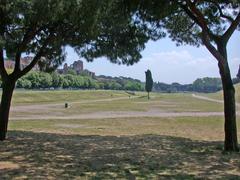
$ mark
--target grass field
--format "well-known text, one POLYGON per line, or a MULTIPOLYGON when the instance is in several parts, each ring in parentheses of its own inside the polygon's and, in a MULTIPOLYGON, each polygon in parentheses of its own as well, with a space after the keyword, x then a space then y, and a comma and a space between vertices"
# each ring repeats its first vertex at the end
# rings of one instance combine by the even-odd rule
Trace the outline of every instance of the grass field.
POLYGON ((110 111, 141 111, 158 110, 173 112, 222 112, 223 108, 222 104, 194 98, 191 94, 167 94, 153 93, 150 102, 146 98, 145 93, 140 92, 135 95, 130 95, 125 92, 117 91, 48 91, 39 91, 26 91, 28 92, 17 91, 14 95, 13 101, 13 105, 18 108, 16 112, 13 108, 12 113, 13 117, 19 117, 31 115, 37 115, 42 116, 43 113, 55 116, 61 116, 75 115, 85 113, 99 112, 110 111), (64 109, 64 105, 67 101, 72 108, 66 109, 68 110, 64 109))
MULTIPOLYGON (((147 100, 145 93, 141 92, 131 95, 122 91, 15 91, 9 126, 8 140, 0 144, 0 179, 193 179, 197 178, 204 179, 240 179, 240 153, 226 154, 222 152, 224 135, 223 126, 223 103, 195 98, 191 93, 173 94, 151 93, 151 99, 147 100), (71 106, 67 109, 63 107, 66 102, 71 106)), ((220 100, 220 93, 214 94, 197 94, 205 97, 220 100)), ((237 88, 237 97, 239 92, 237 88)))

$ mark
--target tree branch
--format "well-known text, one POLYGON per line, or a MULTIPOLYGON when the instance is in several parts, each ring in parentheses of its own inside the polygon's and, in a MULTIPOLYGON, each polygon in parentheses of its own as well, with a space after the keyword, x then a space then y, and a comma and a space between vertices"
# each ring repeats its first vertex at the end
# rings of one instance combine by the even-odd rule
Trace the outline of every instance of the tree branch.
POLYGON ((22 42, 20 43, 16 52, 15 59, 15 63, 14 72, 19 72, 20 70, 20 64, 21 56, 22 52, 26 49, 27 45, 36 35, 39 31, 38 29, 37 31, 36 25, 36 24, 34 25, 29 28, 28 29, 24 35, 22 42))
POLYGON ((193 3, 189 0, 187 0, 187 5, 189 6, 191 14, 196 14, 194 15, 196 16, 192 15, 196 18, 199 25, 202 29, 204 31, 210 36, 212 36, 213 35, 209 29, 205 19, 202 13, 196 8, 195 3, 193 3))
POLYGON ((216 59, 219 63, 223 65, 225 61, 224 57, 220 54, 216 48, 212 45, 209 39, 209 36, 205 33, 203 33, 202 38, 204 44, 209 51, 216 59))
POLYGON ((224 58, 218 51, 211 43, 211 39, 209 38, 212 38, 215 42, 216 44, 219 40, 219 37, 217 36, 212 33, 211 32, 208 27, 205 19, 202 13, 196 8, 195 3, 198 1, 194 1, 192 4, 191 0, 186 0, 188 7, 189 5, 190 10, 186 7, 185 6, 185 11, 190 17, 191 18, 202 28, 202 39, 203 43, 209 51, 216 59, 219 63, 223 65, 225 63, 225 59, 224 58))
POLYGON ((206 23, 206 21, 204 17, 200 11, 195 7, 195 2, 192 3, 191 1, 187 0, 187 6, 182 4, 183 3, 178 3, 180 6, 189 17, 201 27, 202 31, 204 31, 209 35, 207 36, 211 37, 215 42, 217 38, 217 36, 212 33, 208 27, 206 23))
POLYGON ((224 18, 230 21, 231 22, 235 21, 234 20, 231 16, 228 16, 224 14, 221 8, 218 3, 214 2, 212 2, 217 8, 220 14, 220 17, 224 18))
POLYGON ((0 52, 0 74, 3 80, 7 78, 8 76, 7 72, 4 65, 4 59, 3 50, 1 47, 0 52))
POLYGON ((26 34, 25 32, 22 42, 19 45, 18 49, 16 53, 15 60, 15 64, 14 71, 18 72, 19 70, 20 72, 20 65, 21 55, 23 51, 27 48, 28 43, 30 43, 36 36, 40 31, 45 30, 43 29, 47 27, 46 25, 40 26, 42 27, 37 28, 37 23, 34 24, 26 30, 26 34))
POLYGON ((15 63, 14 72, 17 71, 15 72, 20 71, 20 67, 21 53, 19 52, 17 52, 15 58, 15 63))
POLYGON ((19 78, 25 75, 26 74, 35 66, 42 56, 44 56, 45 52, 44 52, 46 47, 50 44, 48 43, 51 42, 54 38, 54 37, 51 33, 46 39, 42 46, 39 50, 38 52, 33 59, 30 64, 23 69, 23 70, 18 73, 16 72, 15 74, 16 78, 19 78))
POLYGON ((223 35, 224 36, 222 36, 224 41, 227 42, 230 38, 235 30, 238 26, 240 22, 240 11, 239 13, 235 19, 227 30, 223 35))
POLYGON ((23 76, 29 72, 37 63, 39 59, 43 56, 43 51, 44 47, 42 47, 38 53, 37 53, 33 59, 30 64, 21 71, 18 73, 17 74, 17 78, 19 78, 23 76))

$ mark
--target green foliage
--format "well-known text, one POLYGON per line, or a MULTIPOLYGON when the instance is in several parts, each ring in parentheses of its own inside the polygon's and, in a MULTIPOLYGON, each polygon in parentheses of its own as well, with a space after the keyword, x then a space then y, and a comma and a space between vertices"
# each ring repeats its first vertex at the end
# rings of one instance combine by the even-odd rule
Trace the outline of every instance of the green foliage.
POLYGON ((21 78, 17 81, 17 87, 21 88, 25 88, 27 89, 31 88, 35 89, 42 88, 47 88, 52 86, 52 82, 53 80, 50 74, 42 72, 32 72, 21 78))
POLYGON ((59 88, 88 89, 97 89, 126 90, 139 91, 143 90, 142 85, 142 84, 139 80, 135 80, 128 78, 111 78, 109 79, 107 78, 103 80, 102 78, 96 79, 92 79, 94 78, 84 75, 85 76, 79 75, 73 75, 71 74, 61 75, 56 72, 51 73, 51 74, 43 72, 42 72, 33 71, 28 74, 24 76, 17 81, 17 88, 34 89, 40 89, 59 88))
POLYGON ((37 72, 30 72, 30 73, 23 77, 22 76, 22 80, 24 78, 28 80, 32 83, 32 88, 35 88, 33 89, 41 87, 40 86, 39 77, 39 73, 37 72))
POLYGON ((51 72, 52 82, 52 87, 56 88, 64 86, 63 85, 63 80, 64 80, 62 76, 55 72, 53 72, 52 74, 51 72))
POLYGON ((77 75, 76 71, 75 71, 72 69, 68 69, 67 72, 67 74, 76 75, 77 75))
POLYGON ((220 78, 209 78, 208 77, 204 78, 200 79, 200 78, 194 81, 192 85, 193 91, 200 92, 214 92, 218 91, 222 89, 222 83, 220 78))
MULTIPOLYGON (((116 82, 111 82, 110 87, 110 89, 115 90, 121 90, 122 88, 121 84, 120 84, 116 82)), ((137 90, 137 88, 133 89, 136 90, 137 90)))
POLYGON ((71 83, 68 79, 64 78, 63 81, 63 86, 61 87, 65 88, 69 88, 71 84, 71 83))
POLYGON ((32 86, 32 85, 31 81, 28 80, 24 78, 20 78, 17 82, 17 87, 20 88, 30 89, 32 86))
MULTIPOLYGON (((49 84, 49 77, 47 81, 42 79, 49 76, 42 75, 41 79, 42 83, 47 82, 49 86, 41 85, 39 78, 39 72, 32 72, 27 75, 19 79, 16 86, 18 88, 32 89, 47 88, 63 88, 98 89, 124 90, 143 91, 144 89, 144 84, 137 80, 129 78, 125 78, 123 77, 119 78, 105 77, 104 80, 102 75, 101 78, 93 79, 91 77, 79 75, 75 76, 71 75, 61 75, 55 72, 50 74, 52 80, 49 84)), ((158 82, 153 84, 154 91, 171 93, 174 92, 196 92, 209 93, 216 92, 222 89, 221 80, 220 78, 214 78, 206 77, 204 78, 199 78, 191 84, 183 84, 175 83, 170 84, 162 83, 158 82)), ((239 79, 235 78, 233 80, 234 84, 239 83, 239 79)), ((0 88, 2 82, 0 78, 0 88)))
POLYGON ((141 84, 140 84, 136 82, 129 82, 131 81, 127 82, 124 86, 124 90, 128 90, 132 91, 137 90, 142 90, 142 88, 141 84))
POLYGON ((134 9, 128 6, 128 2, 115 0, 105 0, 101 1, 102 5, 99 9, 98 13, 96 16, 94 29, 91 29, 94 34, 97 38, 84 48, 75 48, 78 53, 83 56, 89 61, 93 61, 94 58, 105 56, 113 63, 131 65, 139 61, 142 56, 141 56, 140 52, 145 48, 145 44, 148 40, 152 38, 152 31, 147 28, 147 24, 141 21, 133 21, 134 9))
MULTIPOLYGON (((211 93, 219 91, 222 89, 222 83, 220 78, 215 78, 206 77, 202 78, 199 78, 195 80, 192 84, 183 84, 175 83, 169 84, 158 82, 159 83, 154 83, 153 87, 154 89, 154 91, 163 92, 173 93, 174 92, 196 92, 207 93, 211 93)), ((235 81, 234 78, 233 81, 235 81)))
POLYGON ((152 75, 150 70, 148 70, 145 72, 146 78, 146 80, 145 89, 148 93, 152 91, 153 83, 152 75))
MULTIPOLYGON (((130 3, 132 7, 136 8, 138 12, 136 14, 138 18, 149 23, 148 28, 152 29, 152 31, 157 32, 162 31, 163 33, 167 33, 172 40, 176 42, 177 45, 181 45, 186 44, 198 46, 204 43, 202 38, 204 33, 207 33, 208 40, 216 44, 218 40, 217 39, 223 35, 233 22, 239 15, 239 9, 240 1, 229 1, 225 0, 219 1, 211 1, 205 0, 201 1, 181 0, 175 1, 177 0, 154 0, 150 1, 144 0, 140 2, 135 1, 130 3)), ((239 24, 239 19, 233 23, 239 24)), ((232 27, 234 31, 237 26, 236 27, 232 27)), ((224 37, 227 39, 229 37, 224 37)))
POLYGON ((52 86, 52 78, 50 74, 42 72, 40 72, 39 75, 39 80, 38 78, 40 86, 38 87, 43 88, 47 88, 52 86))

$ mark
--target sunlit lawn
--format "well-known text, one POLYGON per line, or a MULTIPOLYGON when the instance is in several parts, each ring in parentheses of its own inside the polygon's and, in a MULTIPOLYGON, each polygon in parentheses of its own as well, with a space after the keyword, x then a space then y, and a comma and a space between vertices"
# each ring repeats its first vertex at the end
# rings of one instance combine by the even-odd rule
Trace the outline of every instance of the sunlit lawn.
POLYGON ((86 113, 110 111, 149 111, 153 110, 158 111, 181 112, 222 112, 223 108, 222 104, 207 101, 194 98, 191 93, 170 94, 158 93, 152 93, 149 101, 147 100, 146 93, 142 92, 138 92, 134 95, 130 95, 123 91, 91 91, 77 90, 75 91, 16 91, 13 98, 13 107, 18 106, 27 105, 31 105, 16 111, 12 110, 12 117, 19 116, 26 116, 31 114, 36 115, 46 114, 51 115, 55 115, 59 114, 64 116, 69 115, 74 115, 86 113), (67 102, 70 106, 69 110, 64 109, 64 105, 67 102), (31 110, 27 110, 29 106, 31 110))

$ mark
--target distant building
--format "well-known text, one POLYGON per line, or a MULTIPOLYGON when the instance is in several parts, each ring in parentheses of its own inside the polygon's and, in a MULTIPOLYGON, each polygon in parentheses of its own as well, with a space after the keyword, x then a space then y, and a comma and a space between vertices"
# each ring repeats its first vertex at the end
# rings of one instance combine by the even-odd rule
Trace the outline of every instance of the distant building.
POLYGON ((80 74, 83 70, 83 62, 80 60, 76 61, 73 61, 75 62, 71 65, 69 66, 78 74, 80 74))
POLYGON ((83 62, 80 60, 76 61, 74 61, 74 63, 69 66, 68 65, 67 63, 64 64, 63 69, 58 69, 58 73, 63 74, 68 74, 66 73, 70 70, 74 70, 77 74, 81 74, 79 73, 83 72, 83 62))
MULTIPOLYGON (((30 64, 33 59, 33 57, 29 56, 27 56, 20 59, 20 68, 23 69, 30 64)), ((14 61, 10 59, 5 59, 4 61, 4 65, 6 69, 14 69, 15 65, 15 61, 14 61)), ((33 68, 33 70, 39 70, 38 64, 37 66, 36 64, 33 68)))
MULTIPOLYGON (((93 77, 95 77, 95 73, 90 71, 86 69, 84 69, 83 65, 83 61, 79 60, 78 61, 74 61, 69 67, 67 63, 64 64, 63 69, 59 69, 57 70, 59 74, 67 74, 69 70, 73 70, 77 74, 84 74, 93 77)), ((27 56, 20 59, 20 68, 23 69, 29 65, 32 62, 33 58, 32 56, 27 56)), ((9 59, 5 59, 4 61, 4 65, 6 69, 14 69, 15 65, 15 61, 9 59)), ((36 71, 40 69, 37 63, 32 70, 34 70, 36 71)))
POLYGON ((68 70, 73 70, 73 71, 77 73, 75 74, 85 74, 89 76, 94 77, 95 75, 95 73, 90 71, 86 69, 84 69, 83 62, 84 61, 79 60, 78 61, 74 61, 73 64, 72 63, 69 67, 67 63, 66 62, 63 66, 63 69, 58 69, 58 71, 57 69, 58 73, 62 74, 66 74, 70 71, 68 70))

